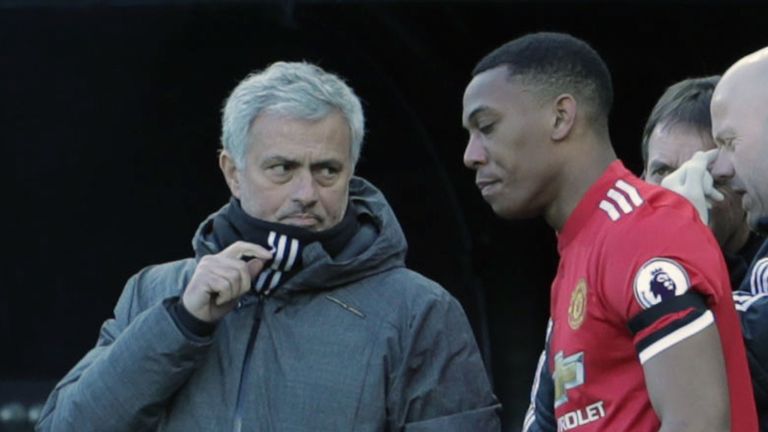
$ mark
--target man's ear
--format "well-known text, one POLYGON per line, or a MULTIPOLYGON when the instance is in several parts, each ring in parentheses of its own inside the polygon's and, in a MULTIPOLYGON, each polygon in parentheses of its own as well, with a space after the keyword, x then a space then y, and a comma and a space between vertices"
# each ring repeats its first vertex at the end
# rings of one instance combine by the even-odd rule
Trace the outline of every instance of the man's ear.
POLYGON ((225 178, 225 180, 231 192, 232 196, 239 199, 240 197, 240 191, 239 172, 236 166, 234 158, 225 150, 222 150, 219 155, 219 166, 225 178))
POLYGON ((554 120, 551 139, 556 142, 561 141, 568 137, 572 130, 575 124, 577 113, 577 103, 574 97, 570 94, 565 93, 558 96, 554 102, 554 120))

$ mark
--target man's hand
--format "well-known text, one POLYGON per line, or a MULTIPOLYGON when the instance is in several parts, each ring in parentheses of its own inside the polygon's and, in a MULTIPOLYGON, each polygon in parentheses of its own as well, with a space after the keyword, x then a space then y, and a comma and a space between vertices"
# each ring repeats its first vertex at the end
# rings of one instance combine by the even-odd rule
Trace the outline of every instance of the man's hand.
POLYGON ((252 279, 260 273, 266 261, 272 258, 272 253, 264 248, 256 244, 239 241, 215 255, 207 255, 200 260, 182 298, 183 305, 194 317, 207 322, 216 322, 233 309, 238 299, 250 290, 252 279), (244 261, 242 257, 254 257, 249 262, 244 261))
POLYGON ((714 186, 713 176, 708 172, 708 166, 717 158, 718 150, 714 149, 704 152, 696 152, 691 159, 684 163, 676 170, 661 181, 661 186, 671 190, 687 198, 694 206, 705 224, 709 223, 709 210, 712 200, 721 201, 725 197, 714 186))

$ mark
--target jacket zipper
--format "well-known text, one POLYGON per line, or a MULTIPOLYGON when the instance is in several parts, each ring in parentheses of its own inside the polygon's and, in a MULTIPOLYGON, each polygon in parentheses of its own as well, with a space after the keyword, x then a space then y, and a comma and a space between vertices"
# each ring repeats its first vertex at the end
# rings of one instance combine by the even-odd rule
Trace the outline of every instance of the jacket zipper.
POLYGON ((261 323, 266 295, 262 294, 258 294, 255 310, 254 319, 249 336, 239 381, 235 410, 233 432, 241 432, 243 424, 243 388, 249 377, 251 368, 248 367, 255 342, 261 323))

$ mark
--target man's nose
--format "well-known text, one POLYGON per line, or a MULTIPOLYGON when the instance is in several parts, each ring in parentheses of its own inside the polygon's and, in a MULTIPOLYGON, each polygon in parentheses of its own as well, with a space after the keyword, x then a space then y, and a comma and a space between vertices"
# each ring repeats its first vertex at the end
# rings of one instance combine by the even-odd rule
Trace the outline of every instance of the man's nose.
POLYGON ((731 155, 727 152, 720 150, 718 153, 717 157, 710 167, 710 171, 713 178, 717 184, 728 184, 735 175, 735 171, 732 164, 731 155))
POLYGON ((302 205, 302 207, 310 207, 318 201, 318 185, 312 174, 309 170, 303 170, 300 174, 295 177, 295 184, 292 199, 302 205))
POLYGON ((487 163, 487 155, 485 149, 479 139, 473 134, 471 134, 464 153, 463 158, 464 165, 468 168, 475 170, 480 166, 487 163))

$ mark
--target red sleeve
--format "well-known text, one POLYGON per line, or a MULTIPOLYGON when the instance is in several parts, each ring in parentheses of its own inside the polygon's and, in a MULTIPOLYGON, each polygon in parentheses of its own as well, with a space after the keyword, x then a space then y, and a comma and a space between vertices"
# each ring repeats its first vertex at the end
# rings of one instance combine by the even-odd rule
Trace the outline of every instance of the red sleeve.
MULTIPOLYGON (((638 353, 665 338, 664 348, 670 346, 713 322, 712 314, 708 312, 708 307, 718 302, 725 295, 730 296, 730 287, 726 267, 719 248, 709 229, 692 213, 667 207, 655 208, 648 203, 631 217, 616 224, 605 249, 614 252, 605 258, 606 268, 602 269, 601 295, 607 310, 611 311, 619 322, 626 323, 632 332, 638 353)), ((650 352, 657 353, 660 345, 640 358, 647 359, 650 352)))

